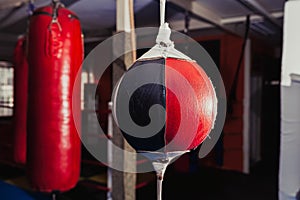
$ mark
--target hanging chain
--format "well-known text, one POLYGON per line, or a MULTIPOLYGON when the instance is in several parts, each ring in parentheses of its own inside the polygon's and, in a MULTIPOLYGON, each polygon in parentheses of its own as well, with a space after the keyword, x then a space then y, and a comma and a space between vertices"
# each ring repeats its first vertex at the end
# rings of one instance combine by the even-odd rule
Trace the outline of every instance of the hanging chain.
POLYGON ((58 9, 60 5, 61 4, 59 0, 52 0, 53 7, 52 20, 56 21, 58 14, 58 9))
POLYGON ((63 2, 62 4, 60 0, 52 0, 53 9, 53 13, 52 16, 53 20, 57 20, 56 19, 58 15, 58 11, 59 7, 64 7, 64 6, 63 2))
POLYGON ((53 4, 60 3, 60 0, 52 0, 52 2, 53 4))
POLYGON ((50 31, 51 29, 52 24, 57 24, 58 27, 60 32, 61 30, 62 32, 62 28, 60 24, 57 19, 58 17, 58 11, 60 7, 64 7, 64 5, 59 1, 61 0, 52 0, 53 8, 52 19, 50 24, 48 28, 49 28, 50 31))

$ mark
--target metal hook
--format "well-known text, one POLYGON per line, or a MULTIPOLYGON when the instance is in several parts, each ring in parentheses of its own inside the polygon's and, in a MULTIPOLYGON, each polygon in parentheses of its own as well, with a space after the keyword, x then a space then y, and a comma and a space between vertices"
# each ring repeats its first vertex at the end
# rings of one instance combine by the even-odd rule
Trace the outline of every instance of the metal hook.
POLYGON ((58 18, 53 18, 51 22, 48 27, 48 28, 51 32, 51 27, 53 24, 57 24, 58 28, 61 33, 62 29, 62 28, 58 20, 56 19, 58 18))

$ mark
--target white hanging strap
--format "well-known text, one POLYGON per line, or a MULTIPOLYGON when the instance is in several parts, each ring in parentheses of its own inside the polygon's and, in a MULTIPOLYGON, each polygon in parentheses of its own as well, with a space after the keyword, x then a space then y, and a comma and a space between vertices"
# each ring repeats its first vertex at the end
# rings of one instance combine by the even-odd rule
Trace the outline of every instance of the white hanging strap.
POLYGON ((164 24, 160 26, 158 36, 157 34, 156 42, 157 44, 164 48, 173 47, 174 47, 174 45, 173 41, 170 40, 171 32, 171 28, 170 30, 169 25, 168 23, 164 23, 164 24))
POLYGON ((165 22, 165 14, 166 4, 166 0, 160 0, 160 25, 162 26, 165 22))
POLYGON ((170 38, 172 32, 170 28, 168 23, 165 22, 165 18, 166 0, 160 0, 160 26, 158 34, 156 40, 156 45, 137 60, 142 60, 146 59, 164 57, 164 58, 169 57, 183 59, 188 60, 192 60, 192 59, 175 49, 173 40, 172 42, 170 38))
POLYGON ((157 44, 164 48, 167 48, 175 45, 173 43, 170 39, 171 34, 171 30, 169 27, 168 23, 165 23, 165 14, 166 4, 166 0, 160 0, 160 27, 158 35, 156 41, 157 44))

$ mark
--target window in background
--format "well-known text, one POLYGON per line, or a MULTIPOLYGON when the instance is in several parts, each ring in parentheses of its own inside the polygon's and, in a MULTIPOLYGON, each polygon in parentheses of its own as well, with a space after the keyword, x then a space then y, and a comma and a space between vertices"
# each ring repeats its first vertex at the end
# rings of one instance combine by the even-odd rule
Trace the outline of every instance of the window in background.
POLYGON ((1 62, 0 65, 0 111, 0 117, 5 117, 12 116, 13 114, 14 99, 13 90, 13 67, 7 63, 5 62, 1 62))

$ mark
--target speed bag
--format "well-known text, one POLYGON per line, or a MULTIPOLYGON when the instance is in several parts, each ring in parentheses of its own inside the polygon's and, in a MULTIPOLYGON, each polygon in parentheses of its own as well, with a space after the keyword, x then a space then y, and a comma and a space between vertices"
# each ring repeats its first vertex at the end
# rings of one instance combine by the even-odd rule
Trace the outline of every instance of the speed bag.
MULTIPOLYGON (((58 191, 66 191, 75 186, 79 178, 80 170, 81 148, 81 144, 79 135, 80 127, 75 127, 74 119, 80 119, 80 85, 74 85, 77 73, 80 73, 80 68, 83 58, 83 44, 80 23, 78 17, 74 13, 63 7, 58 7, 56 11, 51 5, 39 9, 34 12, 30 19, 28 46, 29 78, 29 87, 27 129, 28 130, 27 145, 27 170, 30 182, 33 188, 39 191, 45 192, 58 191)), ((81 84, 77 79, 76 84, 81 84)))
POLYGON ((26 48, 26 38, 27 37, 23 36, 18 39, 14 52, 14 104, 13 133, 13 158, 15 163, 21 164, 25 164, 26 160, 26 119, 27 107, 28 85, 28 65, 25 48, 26 48))
POLYGON ((195 61, 183 58, 160 57, 156 56, 141 58, 133 64, 131 68, 122 76, 113 94, 114 108, 114 114, 118 124, 124 136, 131 146, 139 152, 148 151, 169 152, 182 151, 186 151, 194 149, 205 140, 208 135, 213 128, 217 113, 217 99, 214 87, 210 79, 206 73, 195 61))

